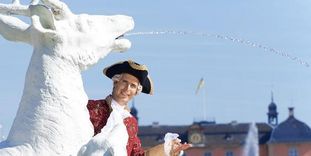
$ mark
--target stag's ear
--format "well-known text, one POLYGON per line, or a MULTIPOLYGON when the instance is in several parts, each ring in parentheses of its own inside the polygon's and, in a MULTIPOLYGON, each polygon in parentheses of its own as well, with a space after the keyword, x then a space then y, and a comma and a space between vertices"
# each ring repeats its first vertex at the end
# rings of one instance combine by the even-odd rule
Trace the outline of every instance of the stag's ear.
POLYGON ((30 5, 29 8, 31 13, 31 17, 32 15, 36 15, 39 16, 40 20, 40 22, 43 28, 48 29, 50 29, 55 30, 54 19, 53 14, 50 9, 46 6, 44 5, 38 4, 36 5, 30 5))

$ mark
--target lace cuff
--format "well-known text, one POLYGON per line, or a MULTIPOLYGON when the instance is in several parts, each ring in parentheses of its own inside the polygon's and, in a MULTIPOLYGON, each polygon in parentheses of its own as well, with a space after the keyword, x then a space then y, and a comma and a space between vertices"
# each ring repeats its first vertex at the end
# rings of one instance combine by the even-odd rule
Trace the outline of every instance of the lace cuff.
MULTIPOLYGON (((172 149, 173 144, 173 140, 176 140, 180 142, 182 141, 178 138, 179 134, 175 133, 166 133, 165 137, 164 138, 164 150, 165 156, 170 156, 170 153, 172 149)), ((182 150, 179 155, 180 156, 184 153, 183 152, 182 150)))

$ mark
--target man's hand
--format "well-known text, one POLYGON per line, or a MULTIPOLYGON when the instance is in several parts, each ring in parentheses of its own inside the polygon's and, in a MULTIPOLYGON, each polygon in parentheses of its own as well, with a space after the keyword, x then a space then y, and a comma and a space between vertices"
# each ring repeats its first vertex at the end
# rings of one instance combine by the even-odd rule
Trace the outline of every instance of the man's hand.
POLYGON ((165 144, 164 142, 164 147, 165 155, 168 156, 178 156, 183 153, 182 152, 182 151, 187 149, 191 147, 193 145, 185 143, 183 145, 178 137, 179 135, 175 133, 167 133, 164 138, 165 144))
POLYGON ((191 145, 193 144, 190 144, 186 143, 186 142, 182 144, 180 139, 177 138, 177 139, 172 140, 172 146, 170 152, 170 156, 179 156, 183 150, 185 150, 193 146, 191 145))

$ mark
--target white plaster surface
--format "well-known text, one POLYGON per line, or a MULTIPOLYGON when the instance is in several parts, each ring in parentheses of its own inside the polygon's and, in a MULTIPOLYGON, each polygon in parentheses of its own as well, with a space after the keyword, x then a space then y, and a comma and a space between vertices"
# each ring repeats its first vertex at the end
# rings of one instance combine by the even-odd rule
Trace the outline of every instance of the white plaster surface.
POLYGON ((36 0, 32 1, 33 6, 22 5, 16 0, 11 4, 0 4, 0 33, 5 39, 16 42, 23 42, 33 46, 33 52, 26 75, 23 95, 13 124, 6 140, 0 143, 0 156, 17 156, 21 155, 34 156, 62 155, 60 156, 76 155, 82 146, 88 142, 93 135, 93 131, 86 106, 88 98, 84 90, 81 75, 82 71, 95 64, 101 59, 105 57, 110 51, 126 51, 131 45, 129 41, 125 39, 115 39, 119 36, 133 29, 134 23, 131 17, 121 15, 111 16, 81 14, 77 15, 72 13, 65 3, 57 0, 42 0, 40 6, 36 0), (12 15, 22 15, 31 18, 31 24, 25 23, 12 15))

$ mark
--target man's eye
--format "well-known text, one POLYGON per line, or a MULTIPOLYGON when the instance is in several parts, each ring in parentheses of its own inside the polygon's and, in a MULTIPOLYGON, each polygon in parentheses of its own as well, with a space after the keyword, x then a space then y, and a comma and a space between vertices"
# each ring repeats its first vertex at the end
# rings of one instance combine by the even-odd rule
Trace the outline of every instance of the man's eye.
POLYGON ((122 80, 123 81, 119 81, 120 85, 125 85, 123 86, 127 85, 127 82, 122 80))
POLYGON ((138 87, 134 84, 131 84, 130 87, 132 88, 136 88, 138 87))

